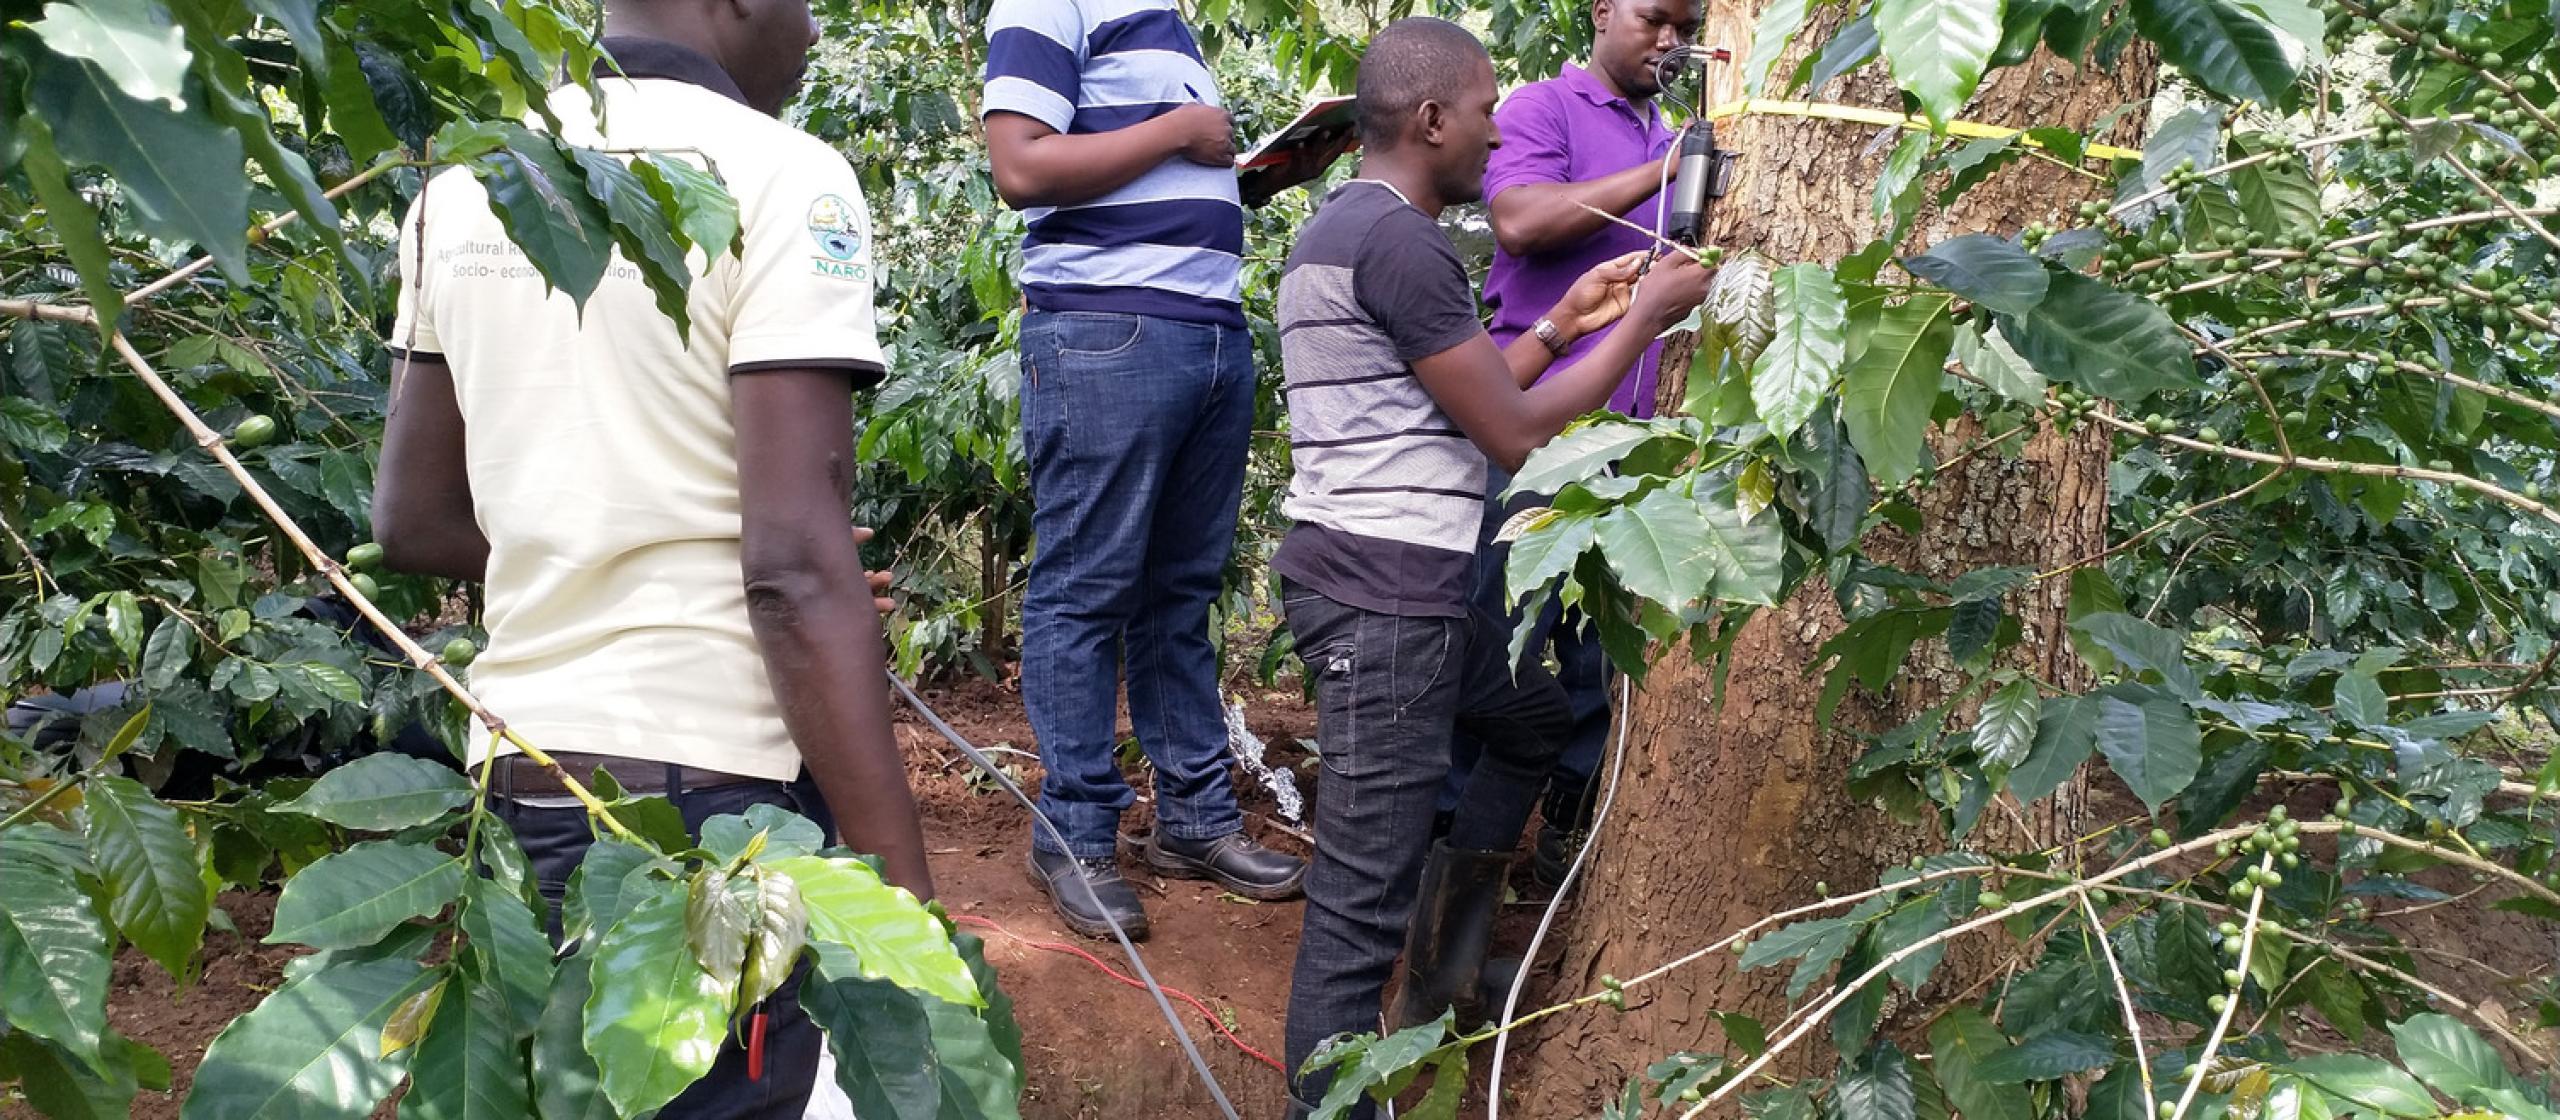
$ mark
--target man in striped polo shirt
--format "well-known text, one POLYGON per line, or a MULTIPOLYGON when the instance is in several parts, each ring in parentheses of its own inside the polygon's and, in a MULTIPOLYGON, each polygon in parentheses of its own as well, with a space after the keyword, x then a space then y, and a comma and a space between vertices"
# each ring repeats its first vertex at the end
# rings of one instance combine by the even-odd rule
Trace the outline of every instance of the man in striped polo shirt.
POLYGON ((1229 121, 1195 40, 1171 0, 997 0, 991 12, 983 120, 998 192, 1029 218, 1021 280, 1029 307, 1021 326, 1023 436, 1031 470, 1037 544, 1024 603, 1022 694, 1043 762, 1042 809, 1064 835, 1065 851, 1035 828, 1030 869, 1071 930, 1106 937, 1114 921, 1135 938, 1146 933, 1146 914, 1116 865, 1118 816, 1135 798, 1116 765, 1116 703, 1124 653, 1130 715, 1155 772, 1156 827, 1141 856, 1158 873, 1208 879, 1251 899, 1281 899, 1298 893, 1305 861, 1263 848, 1246 836, 1226 765, 1227 742, 1208 618, 1232 544, 1255 405, 1256 376, 1238 282, 1244 230, 1229 121))
MULTIPOLYGON (((1602 406, 1651 341, 1703 300, 1709 273, 1686 257, 1664 258, 1638 281, 1639 252, 1599 263, 1571 285, 1530 334, 1498 349, 1478 318, 1471 279, 1437 221, 1443 208, 1479 199, 1489 152, 1500 145, 1494 75, 1484 48, 1457 24, 1422 18, 1397 21, 1373 38, 1358 70, 1361 175, 1337 188, 1302 230, 1283 272, 1279 308, 1295 471, 1285 509, 1296 522, 1274 558, 1288 622, 1317 693, 1320 765, 1314 816, 1316 847, 1285 1035, 1293 1073, 1330 1036, 1377 1027, 1382 992, 1403 944, 1406 972, 1390 1027, 1426 1022, 1453 1004, 1472 1010, 1508 858, 1572 725, 1566 695, 1539 661, 1512 666, 1504 622, 1470 599, 1489 456, 1510 471, 1579 415, 1602 406), (1435 803, 1461 725, 1485 744, 1442 844, 1431 843, 1435 803), (1628 321, 1558 372, 1546 373, 1561 351, 1622 317, 1628 321)), ((1315 1106, 1332 1078, 1323 1070, 1296 1083, 1297 1108, 1315 1106)))

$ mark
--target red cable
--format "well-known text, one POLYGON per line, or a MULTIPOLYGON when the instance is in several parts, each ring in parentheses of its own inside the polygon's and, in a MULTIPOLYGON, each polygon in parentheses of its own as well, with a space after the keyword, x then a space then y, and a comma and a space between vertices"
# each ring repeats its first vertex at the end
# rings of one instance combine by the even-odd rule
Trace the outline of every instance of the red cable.
MULTIPOLYGON (((1144 983, 1120 972, 1081 947, 1067 943, 1033 940, 1014 933, 997 922, 979 915, 955 915, 954 922, 985 928, 1032 949, 1069 954, 1080 958, 1118 982, 1145 991, 1144 983)), ((1286 1066, 1244 1041, 1231 1031, 1217 1014, 1199 999, 1171 986, 1161 986, 1165 993, 1192 1006, 1228 1041, 1247 1055, 1285 1075, 1286 1066)))

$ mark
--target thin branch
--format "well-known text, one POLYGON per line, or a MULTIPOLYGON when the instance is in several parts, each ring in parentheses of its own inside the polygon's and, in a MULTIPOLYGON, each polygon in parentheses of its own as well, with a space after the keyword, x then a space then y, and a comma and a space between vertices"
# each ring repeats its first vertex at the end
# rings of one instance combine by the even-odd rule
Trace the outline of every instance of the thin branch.
MULTIPOLYGON (((1937 880, 1990 873, 1994 868, 1986 865, 1932 871, 1889 885, 1824 899, 1766 916, 1739 929, 1721 939, 1622 982, 1619 991, 1639 987, 1724 950, 1766 928, 1889 893, 1906 890, 1937 880)), ((1448 1044, 1470 1046, 1501 1036, 1547 1017, 1609 999, 1612 993, 1605 989, 1526 1013, 1507 1021, 1487 1026, 1448 1044)))
POLYGON ((2090 418, 2121 431, 2194 451, 2254 462, 2288 466, 2316 472, 2413 479, 2436 482, 2474 491, 2536 515, 2556 525, 2560 525, 2560 510, 2495 484, 2450 471, 2382 464, 2303 457, 2287 460, 2281 456, 2197 440, 2170 434, 2153 434, 2147 427, 2100 412, 2091 412, 2090 418))
POLYGON ((2181 328, 2199 347, 2225 363, 2248 380, 2268 419, 2281 455, 2286 463, 2291 463, 2296 457, 2289 440, 2281 411, 2250 364, 2239 360, 2212 340, 2192 331, 2181 328))
MULTIPOLYGON (((2319 321, 2336 322, 2375 316, 2403 309, 2422 309, 2452 305, 2453 299, 2439 296, 2409 298, 2397 301, 2397 308, 2390 303, 2377 303, 2348 308, 2330 310, 2275 323, 2239 334, 2228 340, 2229 344, 2243 343, 2297 329, 2319 321)), ((2508 309, 2516 318, 2546 332, 2555 331, 2553 321, 2528 307, 2517 307, 2508 309)))
POLYGON ((2157 1100, 2150 1061, 2138 1019, 2136 1005, 2107 935, 2108 931, 2085 889, 2074 894, 2091 926, 2114 985, 2134 1052, 2143 1091, 2143 1101, 2157 1100))
MULTIPOLYGON (((2464 1012, 2524 1055, 2537 1055, 2540 1051, 2512 1032, 2502 1021, 2487 1014, 2479 1005, 2455 996, 2414 975, 2362 955, 2326 939, 2315 937, 2270 921, 2259 928, 2295 944, 2320 951, 2363 970, 2396 979, 2464 1012)), ((2118 886, 2110 888, 2114 893, 2129 897, 2144 897, 2235 916, 2241 911, 2220 902, 2143 888, 2118 886)), ((2030 871, 2014 871, 2023 877, 2062 881, 2064 877, 2030 871)))
MULTIPOLYGON (((2213 1058, 2227 1036, 2229 1027, 2241 1004, 2238 991, 2226 994, 2220 1014, 2193 1062, 2193 1073, 2167 1120, 2182 1120, 2200 1090, 2211 1069, 2213 1058)), ((2261 922, 2261 912, 2267 891, 2253 882, 2249 894, 2249 903, 2241 925, 2242 944, 2238 959, 2244 963, 2249 960, 2261 922)), ((2276 853, 2271 848, 2262 854, 2255 871, 2272 871, 2276 853)), ((2147 1107, 2157 1108, 2146 1100, 2147 1107)))
MULTIPOLYGON (((2386 918, 2401 917, 2466 902, 2488 889, 2486 883, 2473 887, 2458 895, 2450 895, 2444 898, 2387 911, 2376 911, 2371 915, 2376 922, 2386 918)), ((2511 976, 2484 964, 2449 954, 2443 954, 2466 964, 2470 964, 2497 975, 2502 979, 2512 980, 2511 976)), ((2412 946, 2411 951, 2435 952, 2412 946)))
POLYGON ((2078 569, 2097 564, 2138 545, 2152 536, 2182 521, 2191 519, 2214 507, 2238 501, 2271 483, 2285 472, 2286 466, 2280 463, 2266 474, 2242 489, 2193 505, 2135 533, 2124 541, 2083 558, 2037 574, 2033 579, 2039 582, 2078 569))
MULTIPOLYGON (((128 294, 126 303, 144 302, 187 281, 212 266, 214 259, 209 253, 128 294)), ((395 154, 378 161, 370 167, 324 192, 323 197, 333 200, 362 186, 390 170, 415 162, 395 154)), ((259 244, 297 219, 298 212, 289 210, 251 229, 246 237, 249 244, 259 244)))
MULTIPOLYGON (((2314 250, 2269 247, 2178 252, 2125 265, 2125 271, 2132 274, 2151 272, 2175 262, 2192 264, 2206 263, 2244 254, 2260 262, 2246 272, 2217 274, 2173 290, 2170 294, 2189 294, 2237 282, 2289 263, 2315 260, 2319 251, 2338 252, 2382 241, 2389 234, 2379 229, 2330 240, 2314 250)), ((2507 210, 2489 209, 2444 215, 2409 222, 2399 228, 2405 233, 2419 233, 2435 228, 2509 220, 2514 215, 2507 210)), ((2397 264, 2385 259, 2341 256, 2336 260, 2339 268, 2357 268, 2397 264)), ((2560 212, 2560 207, 2530 207, 2519 212, 2528 217, 2550 216, 2560 212)))
MULTIPOLYGON (((2445 161, 2473 186, 2510 217, 2526 227, 2540 239, 2555 249, 2560 249, 2560 236, 2525 215, 2518 205, 2476 172, 2456 152, 2448 150, 2444 155, 2445 161)), ((2375 107, 2406 127, 2416 123, 2384 102, 2376 101, 2375 107)), ((2512 100, 2518 104, 2530 105, 2530 99, 2518 97, 2512 100)))
POLYGON ((4 533, 25 556, 35 577, 35 599, 42 600, 49 597, 45 587, 50 577, 44 564, 29 542, 10 525, 5 516, 0 516, 0 533, 4 533))
POLYGON ((2140 618, 2147 622, 2152 620, 2174 588, 2174 581, 2189 559, 2204 546, 2217 538, 2217 533, 2208 531, 2185 546, 2175 558, 2163 578, 2162 587, 2151 606, 2144 611, 2140 618))
POLYGON ((1603 210, 1581 203, 1575 203, 1583 210, 1622 227, 1642 234, 1656 243, 1657 247, 1678 252, 1703 265, 1709 264, 1696 249, 1664 238, 1649 228, 1603 210))
POLYGON ((2303 356, 2350 361, 2362 361, 2433 379, 2560 419, 2560 402, 2532 396, 2505 387, 2488 384, 2459 374, 2389 355, 2323 347, 2288 347, 2284 352, 2262 351, 2234 352, 2234 358, 2261 359, 2269 357, 2303 356))
POLYGON ((2514 685, 2500 702, 2499 707, 2515 703, 2550 675, 2556 663, 2560 663, 2560 646, 2556 646, 2542 657, 2535 667, 2514 685))
MULTIPOLYGON (((1832 996, 1799 1016, 1798 1024, 1724 1084, 1681 1115, 1683 1120, 1691 1120, 1757 1075, 1859 991, 1909 957, 1979 929, 2059 901, 2082 889, 2111 883, 2143 869, 2219 843, 2253 835, 2254 827, 2219 830, 2185 841, 2082 880, 2072 881, 2054 890, 1975 917, 1883 957, 1858 978, 1839 985, 1832 996)), ((2360 829, 2356 835, 2429 855, 2457 865, 2505 879, 2523 891, 2560 906, 2560 895, 2531 878, 2488 860, 2382 830, 2360 829)), ((2299 822, 2300 835, 2335 834, 2356 827, 2343 822, 2299 822)), ((2028 874, 2030 878, 2058 880, 2060 876, 2028 874)))
POLYGON ((166 615, 177 620, 197 635, 208 648, 236 656, 229 645, 220 640, 216 633, 208 629, 195 618, 188 614, 180 604, 159 595, 153 594, 143 596, 143 600, 160 606, 166 615))
MULTIPOLYGON (((2560 790, 2546 791, 2532 784, 2504 777, 2494 792, 2528 800, 2560 800, 2560 790)), ((2339 783, 2344 780, 2333 774, 2296 771, 2270 771, 2268 775, 2295 782, 2316 782, 2339 783)), ((2388 750, 2390 746, 2378 742, 2349 740, 2353 744, 2388 750)), ((2308 737, 2267 731, 2261 733, 2308 740, 2308 737)))
POLYGON ((2414 48, 2428 51, 2441 60, 2459 65, 2505 96, 2503 103, 2515 106, 2547 129, 2560 128, 2560 124, 2544 113, 2531 98, 2523 96, 2506 76, 2483 67, 2473 56, 2443 46, 2427 47, 2417 30, 2400 27, 2378 18, 2376 11, 2352 0, 2342 0, 2340 5, 2346 12, 2371 22, 2384 33, 2414 48))
MULTIPOLYGON (((1762 1071, 1856 993, 1906 959, 1961 936, 2070 897, 2074 892, 2106 883, 2221 842, 2251 835, 2255 829, 2227 829, 2208 833, 2105 871, 2096 876, 1987 912, 1884 956, 1858 978, 1839 985, 1831 997, 1798 1015, 1796 1025, 1720 1087, 1682 1114, 1682 1120, 1692 1120, 1762 1071)), ((2315 826, 2304 825, 2306 833, 2315 826)))
MULTIPOLYGON (((2295 145, 2296 149, 2309 150, 2340 144, 2372 135, 2377 129, 2368 127, 2304 140, 2295 145)), ((2284 149, 2273 149, 2199 170, 2193 174, 2197 177, 2208 177, 2266 161, 2284 149)), ((2175 192, 2176 186, 2163 185, 2137 195, 2113 206, 2107 212, 2107 216, 2113 217, 2175 192)), ((2472 114, 2454 114, 2430 119, 2416 123, 2461 122, 2472 120, 2472 114)))
POLYGON ((98 772, 94 768, 83 770, 60 780, 27 803, 0 820, 0 832, 5 832, 38 814, 63 795, 77 789, 98 772))

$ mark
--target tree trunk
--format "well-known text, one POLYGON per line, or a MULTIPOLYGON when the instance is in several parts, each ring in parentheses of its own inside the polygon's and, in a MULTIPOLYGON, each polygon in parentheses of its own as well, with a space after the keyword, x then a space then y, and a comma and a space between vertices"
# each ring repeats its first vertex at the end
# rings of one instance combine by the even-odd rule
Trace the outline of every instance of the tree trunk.
MULTIPOLYGON (((1837 893, 1874 885, 1881 870, 1935 844, 1936 836, 1896 826, 1882 810, 1845 794, 1845 771, 1863 749, 1850 730, 1882 731, 1941 700, 1961 681, 1938 642, 1918 646, 1890 696, 1854 694, 1839 707, 1833 732, 1817 728, 1815 650, 1844 626, 1831 589, 1817 582, 1749 624, 1736 641, 1724 704, 1712 708, 1709 672, 1682 655, 1658 664, 1628 715, 1627 759, 1615 806, 1563 937, 1560 961, 1542 978, 1555 998, 1595 990, 1602 975, 1636 975, 1774 912, 1819 898, 1817 882, 1837 893)), ((1926 528, 1915 539, 1887 528, 1868 540, 1878 560, 1941 579, 1987 564, 2063 565, 2104 546, 2107 437, 2086 427, 2065 438, 2044 430, 2016 459, 1987 454, 1945 469, 1917 495, 1926 528)), ((1631 994, 1627 1013, 1595 1008, 1559 1016, 1515 1054, 1521 1067, 1505 1075, 1524 1117, 1588 1116, 1646 1064, 1675 1051, 1727 1048, 1711 1011, 1745 1011, 1774 1029, 1786 1012, 1783 966, 1741 975, 1724 953, 1631 994)), ((1870 197, 1892 140, 1863 125, 1751 115, 1720 128, 1721 144, 1741 152, 1732 193, 1719 206, 1717 243, 1784 262, 1839 260, 1879 234, 1870 197)), ((2138 43, 2108 72, 2074 69, 2046 55, 1996 73, 1964 115, 1991 124, 2087 129, 2123 104, 2137 104, 2103 140, 2136 145, 2158 67, 2138 43)), ((2047 161, 2019 160, 1946 210, 1923 210, 1908 249, 1974 230, 2010 234, 2031 221, 2063 222, 2098 183, 2047 161)), ((2055 579, 2012 596, 2025 631, 2011 664, 2067 686, 2086 677, 2064 638, 2065 581, 2055 579)), ((2058 837, 2077 814, 2074 789, 2028 813, 1994 806, 1970 842, 1999 845, 2058 837)), ((1901 97, 1877 65, 1815 94, 1851 105, 1898 106, 1901 97)), ((1961 993, 1989 976, 1989 959, 1960 945, 1932 981, 1932 991, 1961 993)), ((1747 44, 1758 5, 1714 5, 1703 43, 1747 44)), ((1797 1073, 1828 1069, 1819 1030, 1778 1071, 1797 1073)), ((1941 461, 1974 438, 1961 421, 1931 437, 1941 461)), ((1776 93, 1798 56, 1789 55, 1769 86, 1776 93)), ((1826 41, 1828 26, 1799 36, 1800 45, 1826 41)), ((1830 7, 1816 24, 1836 24, 1844 11, 1830 7)))

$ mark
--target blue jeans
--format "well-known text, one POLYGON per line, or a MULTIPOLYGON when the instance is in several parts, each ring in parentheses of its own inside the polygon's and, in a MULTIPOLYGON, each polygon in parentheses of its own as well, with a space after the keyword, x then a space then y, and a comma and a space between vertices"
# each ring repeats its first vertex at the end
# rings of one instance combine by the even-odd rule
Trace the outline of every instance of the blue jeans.
MULTIPOLYGON (((1124 672, 1135 733, 1154 769, 1157 826, 1173 838, 1210 841, 1243 828, 1230 778, 1217 653, 1208 621, 1232 547, 1255 408, 1256 376, 1246 329, 1122 313, 1033 311, 1021 324, 1023 437, 1030 468, 1036 542, 1023 607, 1022 684, 1026 711, 1043 763, 1042 806, 1079 859, 1114 855, 1119 816, 1136 798, 1116 764, 1116 699, 1124 672)), ((1054 852, 1053 842, 1035 829, 1034 845, 1054 852)))
MULTIPOLYGON (((1596 632, 1551 599, 1542 608, 1522 653, 1523 661, 1536 662, 1551 643, 1557 659, 1556 679, 1566 694, 1572 713, 1571 729, 1550 781, 1545 812, 1551 824, 1569 829, 1590 812, 1591 783, 1606 748, 1611 719, 1609 680, 1612 670, 1596 632)), ((1489 467, 1486 512, 1478 545, 1474 602, 1479 609, 1504 621, 1506 643, 1521 618, 1508 599, 1505 572, 1510 545, 1494 542, 1495 534, 1513 513, 1546 505, 1549 497, 1524 494, 1504 503, 1499 497, 1511 482, 1511 476, 1496 466, 1489 467)), ((1482 741, 1462 730, 1453 743, 1453 770, 1439 797, 1443 813, 1455 810, 1462 786, 1484 749, 1482 741)))
MULTIPOLYGON (((1436 795, 1449 772, 1451 735, 1463 727, 1488 747, 1469 779, 1447 842, 1456 849, 1509 851, 1516 843, 1571 724, 1567 701, 1553 677, 1538 663, 1513 673, 1500 619, 1478 609, 1465 618, 1395 616, 1347 606, 1284 578, 1284 612, 1317 697, 1320 771, 1314 797, 1315 855, 1306 882, 1307 906, 1291 985, 1285 1035, 1296 1110, 1320 1101, 1331 1081, 1330 1071, 1299 1080, 1297 1073, 1321 1042, 1337 1033, 1379 1030, 1383 991, 1401 951, 1429 847, 1436 795)), ((1364 1100, 1351 1116, 1366 1120, 1375 1110, 1364 1100)))

